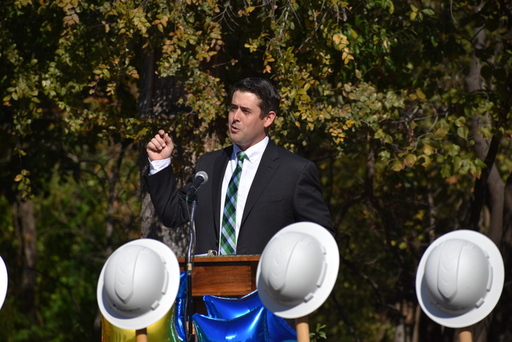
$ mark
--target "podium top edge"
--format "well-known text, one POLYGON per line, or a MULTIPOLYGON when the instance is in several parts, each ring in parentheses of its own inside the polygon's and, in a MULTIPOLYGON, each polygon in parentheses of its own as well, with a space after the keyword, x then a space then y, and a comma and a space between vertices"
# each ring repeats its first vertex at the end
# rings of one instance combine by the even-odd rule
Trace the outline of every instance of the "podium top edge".
MULTIPOLYGON (((232 262, 254 262, 260 260, 261 255, 224 255, 220 256, 196 256, 193 258, 193 262, 211 262, 215 263, 232 262)), ((185 263, 187 258, 183 257, 179 257, 178 260, 179 263, 185 263)))

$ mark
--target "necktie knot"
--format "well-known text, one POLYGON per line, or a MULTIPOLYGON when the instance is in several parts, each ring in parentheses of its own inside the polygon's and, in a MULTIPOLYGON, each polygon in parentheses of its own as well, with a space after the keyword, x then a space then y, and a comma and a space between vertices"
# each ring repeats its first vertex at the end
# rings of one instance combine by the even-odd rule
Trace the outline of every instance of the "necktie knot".
POLYGON ((238 162, 243 162, 247 157, 246 153, 243 151, 241 151, 237 153, 237 156, 238 162))

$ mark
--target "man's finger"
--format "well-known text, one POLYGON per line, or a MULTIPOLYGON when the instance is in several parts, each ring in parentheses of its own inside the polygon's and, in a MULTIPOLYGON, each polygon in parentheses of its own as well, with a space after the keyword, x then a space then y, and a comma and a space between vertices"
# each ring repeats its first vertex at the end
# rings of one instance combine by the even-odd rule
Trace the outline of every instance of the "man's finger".
POLYGON ((170 134, 165 133, 164 138, 164 144, 169 145, 173 144, 172 138, 168 135, 170 134))

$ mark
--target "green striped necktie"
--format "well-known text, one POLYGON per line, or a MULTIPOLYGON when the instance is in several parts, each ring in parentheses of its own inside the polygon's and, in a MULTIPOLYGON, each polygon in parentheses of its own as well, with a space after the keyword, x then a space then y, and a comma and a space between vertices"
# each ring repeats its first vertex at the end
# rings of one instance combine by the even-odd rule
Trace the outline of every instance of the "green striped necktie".
POLYGON ((243 162, 247 155, 241 150, 237 155, 237 165, 231 177, 226 193, 225 203, 222 221, 221 237, 220 242, 220 249, 219 254, 223 255, 236 254, 236 233, 235 229, 236 221, 236 210, 238 186, 240 181, 243 162))

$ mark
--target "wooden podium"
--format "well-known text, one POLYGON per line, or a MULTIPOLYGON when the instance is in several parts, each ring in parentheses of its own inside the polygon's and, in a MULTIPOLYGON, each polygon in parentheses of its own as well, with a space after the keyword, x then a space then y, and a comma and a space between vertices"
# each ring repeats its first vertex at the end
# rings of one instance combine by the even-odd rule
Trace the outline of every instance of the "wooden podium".
MULTIPOLYGON (((228 255, 224 256, 195 256, 192 274, 192 297, 201 297, 208 294, 217 296, 236 297, 243 296, 248 294, 256 289, 256 272, 260 258, 260 255, 228 255)), ((177 258, 180 265, 180 271, 185 271, 186 263, 185 258, 177 258)))
MULTIPOLYGON (((192 313, 207 314, 206 307, 202 297, 206 295, 210 295, 226 297, 240 297, 248 294, 256 289, 256 272, 260 256, 258 255, 228 255, 224 256, 194 256, 191 280, 192 303, 192 313)), ((187 272, 187 259, 183 257, 178 259, 180 267, 180 272, 187 272)))

